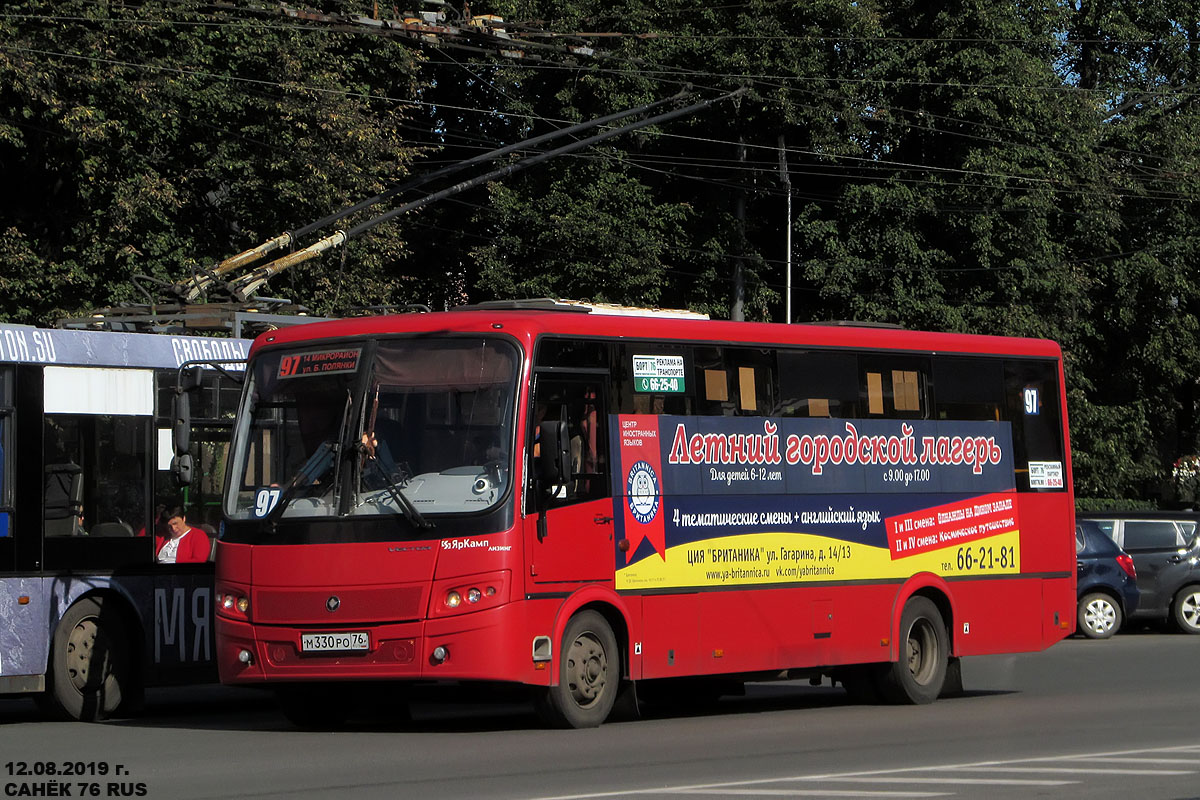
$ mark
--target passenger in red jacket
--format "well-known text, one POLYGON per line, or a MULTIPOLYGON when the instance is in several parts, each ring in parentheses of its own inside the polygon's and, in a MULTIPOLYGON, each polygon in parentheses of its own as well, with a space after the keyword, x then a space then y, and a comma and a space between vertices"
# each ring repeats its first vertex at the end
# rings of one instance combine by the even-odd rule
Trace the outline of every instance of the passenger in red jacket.
POLYGON ((183 509, 174 509, 167 522, 167 536, 156 536, 156 559, 158 563, 195 563, 204 562, 209 559, 211 547, 208 537, 202 530, 189 526, 183 509))

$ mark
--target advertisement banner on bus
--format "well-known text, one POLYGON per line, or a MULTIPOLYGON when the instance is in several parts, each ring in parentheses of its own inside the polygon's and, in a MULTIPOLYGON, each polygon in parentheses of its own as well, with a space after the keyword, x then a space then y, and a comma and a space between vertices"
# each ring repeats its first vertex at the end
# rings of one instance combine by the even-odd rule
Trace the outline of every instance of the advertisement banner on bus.
POLYGON ((1019 573, 1020 551, 1010 424, 1006 422, 796 419, 614 415, 612 421, 614 459, 615 517, 620 526, 616 554, 616 583, 619 591, 897 579, 925 570, 948 576, 1019 573))

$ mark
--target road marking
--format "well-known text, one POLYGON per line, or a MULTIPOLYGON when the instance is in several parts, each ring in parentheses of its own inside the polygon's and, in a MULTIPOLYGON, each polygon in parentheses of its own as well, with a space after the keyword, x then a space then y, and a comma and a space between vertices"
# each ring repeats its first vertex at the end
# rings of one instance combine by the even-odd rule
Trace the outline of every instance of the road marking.
POLYGON ((1079 781, 1065 780, 1010 779, 1000 778, 925 777, 906 773, 900 776, 890 777, 886 775, 857 777, 827 777, 807 779, 812 781, 837 782, 928 784, 1038 786, 1060 786, 1080 783, 1079 781))
POLYGON ((1153 758, 1141 757, 1082 757, 1071 757, 1063 760, 1071 762, 1122 763, 1178 765, 1197 767, 1196 759, 1153 758))
POLYGON ((1196 770, 1133 769, 1115 768, 1081 767, 1051 767, 983 766, 975 767, 934 767, 929 769, 940 771, 981 771, 1011 773, 1045 773, 1099 775, 1182 775, 1193 774, 1196 770))
MULTIPOLYGON (((1153 775, 1162 776, 1191 774, 1197 770, 1145 770, 1116 768, 1039 766, 1051 764, 1068 764, 1084 761, 1134 763, 1156 763, 1154 757, 1200 753, 1200 744, 1168 747, 1137 749, 940 765, 928 765, 853 772, 814 774, 697 784, 638 788, 623 790, 540 797, 533 800, 599 800, 603 798, 671 794, 724 794, 746 796, 804 796, 823 794, 841 796, 869 796, 862 792, 823 792, 814 790, 769 788, 769 784, 828 782, 834 783, 955 784, 965 786, 998 785, 1057 786, 1082 783, 1076 780, 1052 780, 950 777, 936 778, 916 774, 932 772, 975 772, 1065 774, 1089 776, 1116 775, 1153 775)), ((1162 758, 1165 764, 1188 765, 1194 763, 1180 759, 1162 758)), ((877 796, 929 796, 890 793, 877 796)))
POLYGON ((826 789, 799 789, 791 790, 762 788, 764 789, 733 789, 663 790, 659 793, 752 796, 814 796, 904 798, 923 798, 952 796, 952 792, 887 791, 842 790, 826 789))

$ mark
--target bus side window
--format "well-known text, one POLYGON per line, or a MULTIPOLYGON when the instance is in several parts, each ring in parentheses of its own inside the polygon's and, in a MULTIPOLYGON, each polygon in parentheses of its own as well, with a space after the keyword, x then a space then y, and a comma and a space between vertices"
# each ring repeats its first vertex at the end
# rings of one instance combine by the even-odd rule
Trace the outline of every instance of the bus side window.
MULTIPOLYGON (((129 539, 145 524, 147 479, 146 472, 149 417, 100 414, 46 414, 44 420, 44 535, 49 538, 84 537, 91 539, 129 539)), ((143 555, 149 560, 148 544, 143 555)), ((48 566, 66 566, 65 562, 48 566)))
POLYGON ((1006 418, 1006 412, 1000 401, 1004 396, 1003 362, 997 359, 954 357, 937 357, 933 363, 934 391, 936 402, 935 418, 949 420, 998 421, 1006 418))
POLYGON ((931 372, 929 360, 923 357, 880 355, 863 355, 860 359, 862 403, 865 407, 867 417, 879 417, 901 419, 926 419, 930 417, 929 389, 931 372))
POLYGON ((540 453, 539 430, 542 421, 566 421, 570 453, 572 480, 562 486, 541 486, 552 507, 609 497, 606 415, 603 405, 603 386, 597 381, 556 379, 540 377, 537 384, 531 428, 532 444, 529 450, 531 461, 529 475, 537 475, 537 458, 540 453))
POLYGON ((81 464, 81 449, 78 422, 72 418, 46 415, 43 429, 44 441, 44 535, 48 537, 77 536, 83 532, 83 476, 81 464))
POLYGON ((1018 491, 1062 491, 1064 487, 1030 487, 1030 464, 1064 464, 1064 446, 1062 437, 1056 363, 1046 361, 1014 361, 1005 361, 1004 370, 1005 393, 1008 404, 1008 417, 1012 422, 1012 432, 1017 484, 1018 491))
POLYGON ((777 370, 780 394, 775 406, 777 414, 787 417, 829 417, 843 419, 859 418, 859 392, 856 357, 851 353, 843 352, 797 351, 780 350, 777 356, 777 370))

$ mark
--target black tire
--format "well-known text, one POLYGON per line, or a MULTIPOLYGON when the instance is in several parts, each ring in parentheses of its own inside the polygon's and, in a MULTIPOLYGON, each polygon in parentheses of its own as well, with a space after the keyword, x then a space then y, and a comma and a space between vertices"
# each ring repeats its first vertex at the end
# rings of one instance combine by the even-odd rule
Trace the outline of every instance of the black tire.
POLYGON ((586 610, 573 616, 566 626, 561 644, 557 685, 541 689, 537 696, 537 711, 544 721, 553 727, 572 728, 597 727, 608 718, 620 690, 620 656, 616 639, 608 622, 598 612, 586 610))
POLYGON ((90 722, 105 719, 113 715, 124 701, 139 697, 133 673, 130 640, 124 625, 116 612, 105 608, 105 597, 87 597, 78 601, 67 610, 56 627, 52 641, 46 691, 41 702, 42 707, 55 717, 90 722))
POLYGON ((1191 634, 1200 634, 1200 585, 1191 585, 1181 589, 1175 596, 1173 604, 1173 615, 1176 626, 1183 632, 1191 634))
POLYGON ((1121 628, 1123 617, 1119 604, 1108 594, 1101 592, 1094 592, 1086 595, 1079 600, 1077 610, 1077 628, 1080 634, 1089 639, 1109 639, 1121 628))
POLYGON ((940 695, 946 677, 949 654, 949 636, 942 617, 935 604, 927 597, 915 596, 906 601, 901 617, 900 636, 900 660, 889 664, 881 676, 879 688, 885 700, 898 704, 929 704, 940 695))

